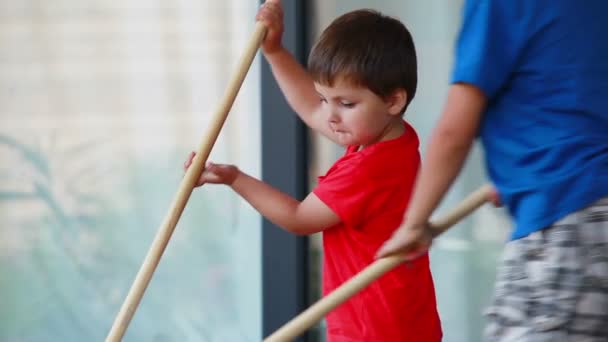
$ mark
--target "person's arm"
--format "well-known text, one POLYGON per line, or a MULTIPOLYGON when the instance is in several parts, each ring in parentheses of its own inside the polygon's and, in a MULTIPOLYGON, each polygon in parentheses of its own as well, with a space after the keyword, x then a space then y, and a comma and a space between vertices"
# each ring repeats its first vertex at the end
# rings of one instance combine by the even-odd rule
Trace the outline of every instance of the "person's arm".
POLYGON ((421 172, 418 177, 407 215, 408 225, 417 225, 426 223, 460 171, 476 136, 481 118, 486 102, 484 94, 475 86, 464 84, 455 84, 450 87, 444 110, 440 119, 432 134, 429 146, 422 165, 421 172))
POLYGON ((292 233, 300 235, 307 235, 319 232, 340 222, 340 218, 312 192, 301 202, 263 182, 252 177, 244 173, 240 172, 230 187, 249 203, 261 214, 273 223, 292 233))
POLYGON ((255 18, 265 24, 268 30, 262 45, 263 54, 270 65, 274 76, 289 105, 309 127, 334 140, 333 134, 327 125, 322 123, 319 113, 320 104, 320 98, 315 89, 313 79, 303 66, 295 59, 293 55, 282 46, 281 40, 283 32, 283 12, 280 0, 268 0, 262 7, 255 18))
POLYGON ((290 106, 307 125, 313 129, 320 131, 324 134, 323 127, 320 122, 318 111, 321 105, 320 98, 316 91, 313 80, 309 74, 299 62, 286 49, 282 48, 270 54, 264 54, 271 67, 274 76, 281 90, 290 106))
MULTIPOLYGON (((216 184, 225 184, 229 186, 258 211, 262 215, 281 228, 298 235, 307 235, 319 232, 341 222, 340 218, 312 192, 301 202, 269 185, 242 172, 234 165, 215 164, 208 162, 201 176, 194 186, 201 186, 207 183, 216 184)), ((196 153, 192 152, 184 164, 184 170, 187 170, 192 163, 196 153)))
POLYGON ((402 224, 392 237, 383 245, 377 256, 382 257, 396 253, 410 253, 422 247, 427 248, 430 243, 429 235, 427 231, 429 218, 445 194, 460 171, 476 136, 482 114, 486 104, 486 97, 480 89, 474 86, 466 84, 455 84, 450 87, 447 100, 441 117, 432 134, 427 152, 423 160, 423 164, 415 184, 414 191, 402 224))

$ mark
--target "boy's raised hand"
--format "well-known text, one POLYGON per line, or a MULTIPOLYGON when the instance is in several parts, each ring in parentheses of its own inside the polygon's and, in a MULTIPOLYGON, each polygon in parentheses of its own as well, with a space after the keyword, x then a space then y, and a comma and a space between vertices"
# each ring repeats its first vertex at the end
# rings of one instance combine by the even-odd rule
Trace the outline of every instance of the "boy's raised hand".
MULTIPOLYGON (((195 184, 196 188, 206 183, 215 184, 222 184, 231 185, 235 180, 240 172, 240 171, 237 167, 233 165, 221 164, 215 164, 208 161, 205 166, 204 170, 200 177, 195 184)), ((184 164, 184 173, 190 166, 195 156, 195 152, 191 152, 188 158, 184 164)))
POLYGON ((261 7, 256 16, 256 20, 262 22, 267 28, 267 32, 264 40, 262 44, 262 51, 267 55, 280 50, 282 46, 281 40, 284 29, 283 22, 283 9, 280 0, 267 0, 261 7))

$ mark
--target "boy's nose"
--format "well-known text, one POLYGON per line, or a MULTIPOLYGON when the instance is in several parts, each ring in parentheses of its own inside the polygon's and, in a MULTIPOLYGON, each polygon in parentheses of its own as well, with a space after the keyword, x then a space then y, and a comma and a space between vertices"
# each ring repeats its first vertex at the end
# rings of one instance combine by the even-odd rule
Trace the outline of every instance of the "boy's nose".
POLYGON ((335 113, 335 112, 331 111, 329 113, 329 119, 328 117, 329 122, 334 123, 338 123, 340 120, 339 116, 335 113))

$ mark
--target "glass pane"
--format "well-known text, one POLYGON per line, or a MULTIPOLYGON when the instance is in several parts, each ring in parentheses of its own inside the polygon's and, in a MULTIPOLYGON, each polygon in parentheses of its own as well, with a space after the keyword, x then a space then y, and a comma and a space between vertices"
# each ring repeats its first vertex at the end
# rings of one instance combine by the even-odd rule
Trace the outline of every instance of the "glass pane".
MULTIPOLYGON (((100 341, 105 338, 181 182, 183 162, 191 150, 197 149, 251 33, 258 1, 187 1, 157 2, 143 1, 62 0, 49 2, 31 1, 0 1, 0 341, 100 341)), ((261 337, 261 221, 257 213, 224 186, 206 186, 194 191, 125 337, 125 341, 259 341, 261 337)), ((252 175, 260 177, 259 69, 255 61, 211 155, 213 161, 234 163, 252 175)))
MULTIPOLYGON (((486 206, 477 211, 471 218, 465 220, 443 236, 435 244, 430 255, 445 342, 472 342, 481 341, 484 322, 482 314, 491 297, 497 260, 510 227, 509 220, 502 210, 486 206)), ((425 150, 432 129, 440 114, 448 87, 453 55, 453 48, 460 24, 463 1, 443 0, 416 1, 412 0, 382 0, 373 2, 362 0, 342 0, 324 1, 316 0, 314 4, 314 10, 312 18, 311 37, 315 38, 337 16, 357 8, 372 8, 396 17, 404 22, 413 35, 418 57, 418 86, 416 97, 404 116, 416 129, 421 141, 421 152, 425 150)), ((468 194, 487 181, 484 170, 482 152, 476 146, 459 178, 437 212, 439 215, 455 205, 468 194)), ((322 174, 337 157, 343 153, 343 149, 321 138, 313 139, 313 159, 311 175, 322 174)), ((316 257, 311 264, 318 267, 314 274, 319 274, 319 256, 321 245, 318 238, 311 240, 312 255, 316 257)))

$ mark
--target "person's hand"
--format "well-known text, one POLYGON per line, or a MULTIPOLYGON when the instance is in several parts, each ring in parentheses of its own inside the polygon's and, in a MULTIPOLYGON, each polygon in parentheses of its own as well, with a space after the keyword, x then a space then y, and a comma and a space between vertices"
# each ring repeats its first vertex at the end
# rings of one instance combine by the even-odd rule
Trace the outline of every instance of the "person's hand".
POLYGON ((267 28, 267 32, 261 46, 264 54, 268 55, 281 49, 282 45, 281 40, 284 29, 283 20, 283 9, 280 0, 267 0, 261 7, 256 16, 256 20, 262 22, 267 28))
POLYGON ((488 200, 496 207, 501 207, 502 205, 502 204, 499 193, 495 187, 492 187, 492 190, 489 196, 488 200))
MULTIPOLYGON (((240 171, 237 167, 233 165, 221 164, 215 164, 208 161, 203 172, 195 184, 196 188, 206 183, 215 184, 221 184, 232 185, 232 184, 240 173, 240 171)), ((188 158, 184 164, 184 172, 188 169, 192 163, 193 159, 195 156, 195 152, 191 152, 188 158)))
POLYGON ((380 258, 395 254, 405 254, 407 260, 413 260, 425 254, 430 247, 433 239, 429 226, 427 224, 419 225, 409 225, 405 222, 394 232, 390 239, 385 242, 377 252, 376 258, 380 258))

